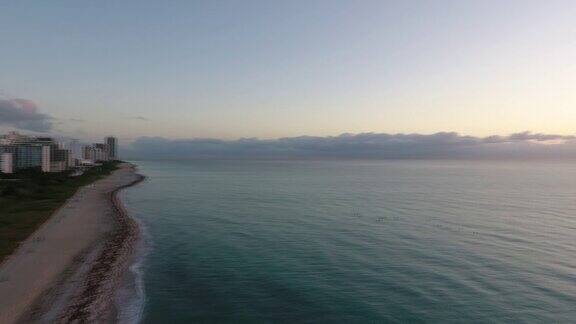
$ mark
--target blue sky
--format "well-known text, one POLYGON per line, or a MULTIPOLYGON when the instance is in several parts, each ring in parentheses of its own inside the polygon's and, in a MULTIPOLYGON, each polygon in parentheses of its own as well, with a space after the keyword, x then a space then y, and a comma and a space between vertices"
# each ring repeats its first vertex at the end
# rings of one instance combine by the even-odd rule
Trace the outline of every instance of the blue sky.
POLYGON ((34 102, 39 113, 53 117, 54 131, 72 137, 95 138, 114 133, 127 142, 142 136, 161 136, 167 138, 207 137, 229 139, 244 137, 272 138, 303 135, 326 136, 350 132, 425 133, 452 131, 477 136, 529 131, 570 135, 576 118, 576 19, 576 1, 335 1, 3 1, 0 5, 0 95, 4 100, 23 98, 34 102))

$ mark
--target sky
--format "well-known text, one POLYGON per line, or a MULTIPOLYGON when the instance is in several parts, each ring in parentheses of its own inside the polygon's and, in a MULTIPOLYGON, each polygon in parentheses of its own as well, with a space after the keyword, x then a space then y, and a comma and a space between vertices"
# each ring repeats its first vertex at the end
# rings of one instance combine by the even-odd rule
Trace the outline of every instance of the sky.
POLYGON ((344 133, 429 134, 454 132, 479 138, 530 131, 536 134, 575 135, 576 112, 576 2, 556 0, 460 1, 311 0, 277 1, 6 1, 0 2, 0 130, 15 129, 53 133, 84 139, 100 138, 113 133, 124 143, 158 137, 173 141, 208 137, 231 142, 243 138, 273 139, 299 136, 334 137, 344 133))

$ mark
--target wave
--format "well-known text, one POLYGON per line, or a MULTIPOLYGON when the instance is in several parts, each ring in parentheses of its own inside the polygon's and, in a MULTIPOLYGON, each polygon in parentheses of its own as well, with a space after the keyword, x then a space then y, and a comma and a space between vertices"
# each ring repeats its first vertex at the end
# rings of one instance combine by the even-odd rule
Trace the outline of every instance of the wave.
MULTIPOLYGON (((118 323, 123 324, 131 324, 140 323, 144 316, 146 297, 144 283, 144 262, 149 249, 149 244, 148 233, 145 226, 140 220, 133 216, 133 212, 129 211, 128 213, 132 219, 136 222, 141 234, 136 245, 132 262, 123 280, 120 288, 117 294, 115 302, 116 306, 118 323)), ((126 203, 125 197, 122 197, 123 203, 125 207, 129 207, 126 203)))

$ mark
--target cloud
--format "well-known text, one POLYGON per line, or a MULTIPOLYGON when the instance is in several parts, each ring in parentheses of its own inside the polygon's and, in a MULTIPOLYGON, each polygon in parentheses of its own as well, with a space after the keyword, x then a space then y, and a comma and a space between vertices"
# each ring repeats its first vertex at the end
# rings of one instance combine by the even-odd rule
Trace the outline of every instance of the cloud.
POLYGON ((506 137, 494 136, 490 136, 484 139, 484 142, 490 143, 491 142, 495 143, 502 142, 517 142, 528 141, 541 142, 562 140, 575 140, 576 136, 556 135, 550 134, 534 133, 526 131, 524 132, 512 134, 506 137))
POLYGON ((52 126, 52 118, 45 114, 39 113, 35 103, 26 99, 0 99, 0 125, 5 126, 14 127, 19 129, 40 132, 47 132, 51 130, 52 126))
POLYGON ((134 116, 132 117, 127 118, 127 119, 139 121, 149 121, 151 120, 142 116, 134 116))
POLYGON ((396 134, 374 133, 348 134, 326 137, 306 136, 282 138, 273 140, 263 140, 255 138, 245 138, 231 141, 215 139, 192 139, 174 140, 158 137, 140 137, 125 149, 125 156, 133 158, 184 159, 201 158, 279 159, 306 158, 356 158, 379 159, 480 159, 503 158, 576 158, 576 136, 570 136, 525 132, 502 136, 475 137, 462 135, 452 132, 441 132, 432 135, 416 134, 396 134))

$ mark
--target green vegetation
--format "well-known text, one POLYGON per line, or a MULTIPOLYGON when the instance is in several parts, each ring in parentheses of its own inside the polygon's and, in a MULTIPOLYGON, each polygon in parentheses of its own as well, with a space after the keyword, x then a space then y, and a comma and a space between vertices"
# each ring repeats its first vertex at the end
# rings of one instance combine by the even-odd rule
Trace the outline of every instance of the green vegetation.
POLYGON ((0 262, 7 256, 11 254, 20 242, 24 240, 38 228, 58 208, 81 187, 108 175, 117 168, 118 162, 107 162, 102 165, 87 170, 81 175, 73 177, 71 172, 55 173, 43 173, 35 169, 31 169, 8 175, 0 173, 0 262))

